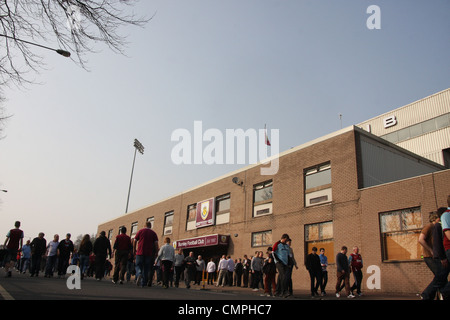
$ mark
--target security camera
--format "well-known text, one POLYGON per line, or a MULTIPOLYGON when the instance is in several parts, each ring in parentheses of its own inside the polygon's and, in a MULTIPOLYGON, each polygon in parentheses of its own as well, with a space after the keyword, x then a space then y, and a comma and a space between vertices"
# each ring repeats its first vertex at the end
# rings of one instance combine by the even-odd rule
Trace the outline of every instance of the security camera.
POLYGON ((242 186, 243 182, 244 181, 241 181, 238 177, 234 177, 232 180, 232 182, 236 184, 237 185, 242 186))

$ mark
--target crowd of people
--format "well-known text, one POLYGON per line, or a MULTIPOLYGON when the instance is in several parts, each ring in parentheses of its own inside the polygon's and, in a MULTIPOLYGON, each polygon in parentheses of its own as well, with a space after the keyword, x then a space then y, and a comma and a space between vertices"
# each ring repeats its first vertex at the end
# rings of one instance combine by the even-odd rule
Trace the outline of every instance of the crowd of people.
MULTIPOLYGON (((120 284, 131 281, 131 276, 135 277, 134 281, 139 287, 152 286, 154 282, 164 288, 179 287, 180 281, 184 281, 185 287, 189 289, 192 285, 204 285, 248 287, 255 291, 263 290, 262 295, 288 297, 293 295, 292 278, 293 269, 298 267, 292 248, 292 241, 286 233, 264 252, 256 251, 254 256, 233 259, 229 256, 223 255, 217 262, 211 257, 207 263, 201 255, 195 256, 192 250, 186 257, 181 249, 176 252, 169 237, 164 238, 164 243, 160 248, 156 233, 151 228, 151 222, 147 223, 146 227, 138 231, 133 240, 126 233, 126 227, 122 227, 112 246, 104 231, 93 241, 88 234, 84 236, 78 248, 74 246, 69 233, 61 242, 57 234, 47 245, 44 233, 23 245, 23 232, 20 228, 20 222, 16 221, 15 228, 8 232, 4 245, 2 264, 6 271, 6 277, 11 277, 14 266, 21 272, 29 270, 31 278, 44 271, 44 277, 53 277, 54 272, 60 277, 64 277, 70 264, 79 266, 81 277, 94 277, 99 281, 110 273, 113 267, 108 257, 114 260, 114 271, 111 282, 120 284)), ((448 208, 443 207, 430 214, 430 223, 423 229, 418 241, 424 249, 424 260, 434 275, 433 280, 421 294, 422 299, 434 299, 438 293, 445 299, 449 298, 449 286, 447 280, 450 268, 448 263, 450 252, 450 195, 448 201, 448 208)), ((334 295, 339 298, 343 289, 348 298, 354 298, 355 294, 361 296, 361 292, 363 260, 358 247, 354 246, 351 254, 347 256, 348 248, 343 245, 335 260, 337 279, 334 295), (350 287, 350 277, 353 273, 354 283, 350 287)), ((310 276, 310 284, 311 297, 326 295, 326 288, 328 281, 328 259, 323 248, 312 247, 311 252, 306 256, 305 266, 310 276)))
MULTIPOLYGON (((92 249, 92 244, 89 235, 85 235, 79 247, 75 248, 74 243, 72 242, 70 233, 66 234, 65 239, 59 241, 59 234, 54 235, 53 240, 49 242, 44 238, 45 234, 41 232, 38 236, 31 241, 27 240, 25 244, 22 243, 23 239, 23 232, 20 228, 20 221, 15 222, 15 228, 9 231, 4 245, 4 249, 0 250, 0 266, 6 269, 6 277, 11 277, 13 269, 21 273, 29 272, 31 277, 37 277, 41 273, 47 278, 52 278, 55 274, 59 278, 65 277, 67 269, 69 265, 79 265, 82 271, 81 275, 93 276, 97 271, 98 260, 92 249), (86 245, 91 248, 87 251, 84 250, 86 245)), ((112 264, 108 260, 103 263, 105 275, 112 269, 112 264)))

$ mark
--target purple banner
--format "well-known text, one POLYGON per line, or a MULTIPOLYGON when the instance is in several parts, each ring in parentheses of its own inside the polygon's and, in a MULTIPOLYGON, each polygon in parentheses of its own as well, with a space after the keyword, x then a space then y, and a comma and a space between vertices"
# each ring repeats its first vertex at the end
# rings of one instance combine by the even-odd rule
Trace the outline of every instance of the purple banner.
POLYGON ((219 245, 227 245, 229 236, 223 235, 219 235, 215 234, 217 235, 209 235, 195 238, 180 240, 176 241, 176 249, 185 249, 199 247, 219 245))

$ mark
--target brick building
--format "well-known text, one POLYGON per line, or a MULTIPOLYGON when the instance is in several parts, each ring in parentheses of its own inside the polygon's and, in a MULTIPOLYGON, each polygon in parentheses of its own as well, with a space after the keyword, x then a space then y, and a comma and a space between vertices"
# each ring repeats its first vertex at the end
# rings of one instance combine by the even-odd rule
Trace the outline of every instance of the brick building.
POLYGON ((359 246, 364 262, 363 291, 378 290, 382 292, 419 293, 431 281, 432 275, 421 258, 422 250, 417 241, 420 231, 428 222, 428 213, 444 205, 450 190, 450 171, 440 165, 406 150, 357 127, 352 126, 279 154, 279 172, 274 176, 261 175, 262 164, 252 165, 136 211, 100 224, 97 231, 105 230, 113 241, 121 226, 126 226, 132 236, 150 220, 161 242, 165 236, 169 236, 176 246, 202 255, 206 258, 228 254, 235 258, 242 258, 244 254, 251 256, 257 251, 265 251, 286 232, 290 235, 295 256, 299 269, 293 271, 293 286, 298 289, 309 289, 310 284, 309 275, 304 266, 304 261, 312 246, 324 247, 330 263, 327 291, 333 294, 336 278, 335 257, 341 246, 346 245, 350 253, 353 246, 359 246), (373 275, 380 274, 380 287, 373 288, 367 281, 373 275))

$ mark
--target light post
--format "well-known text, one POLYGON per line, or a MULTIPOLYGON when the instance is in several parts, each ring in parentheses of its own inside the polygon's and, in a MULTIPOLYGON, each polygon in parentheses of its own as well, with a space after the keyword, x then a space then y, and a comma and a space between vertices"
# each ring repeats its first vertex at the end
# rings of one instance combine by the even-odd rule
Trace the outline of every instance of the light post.
POLYGON ((137 150, 138 151, 142 154, 144 153, 144 147, 136 138, 134 141, 134 145, 135 149, 133 163, 132 168, 130 181, 128 194, 126 208, 125 214, 126 213, 128 212, 128 207, 130 194, 132 182, 133 175, 135 162, 137 150))
POLYGON ((32 45, 40 47, 46 49, 54 51, 61 55, 65 57, 70 57, 71 53, 65 50, 60 49, 56 49, 52 48, 39 44, 31 42, 13 37, 2 34, 0 34, 1 37, 3 37, 14 40, 14 41, 18 41, 32 45))

